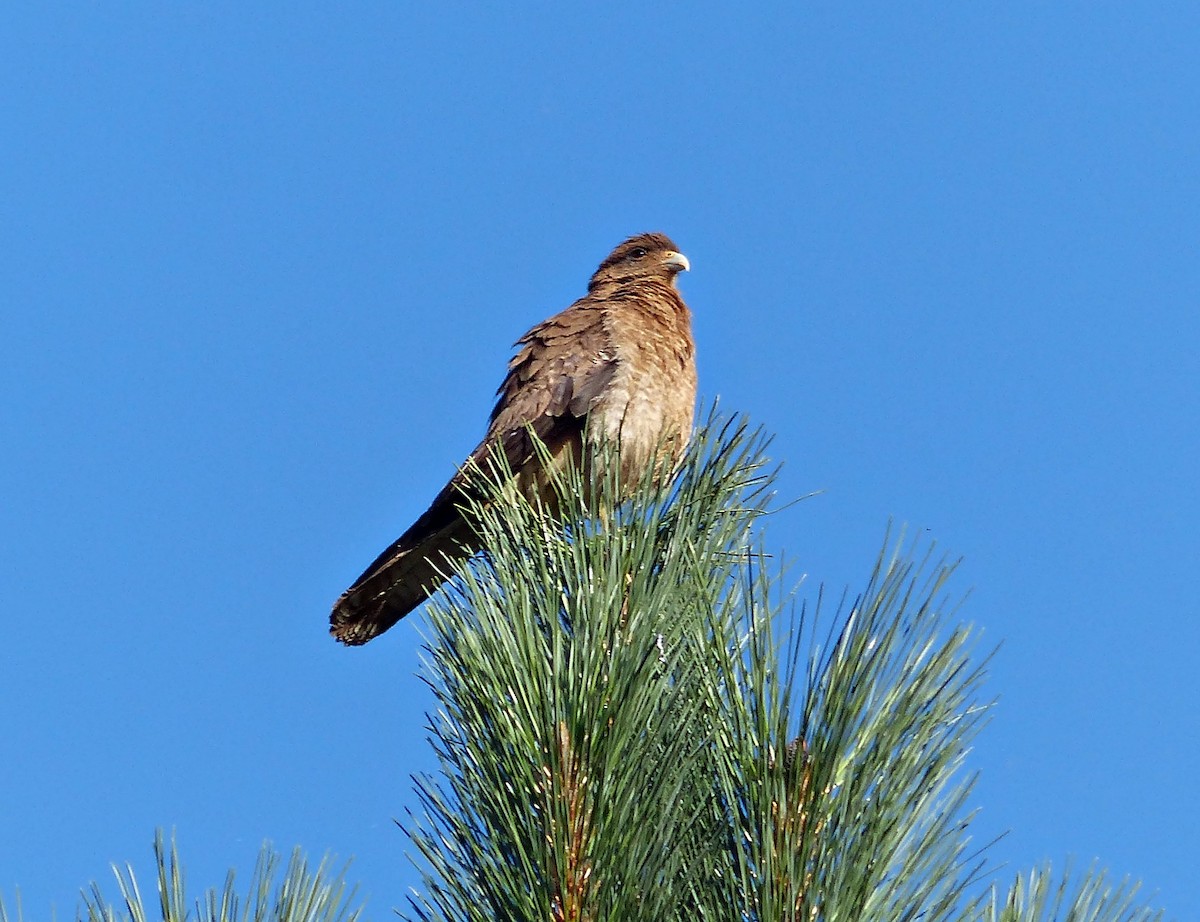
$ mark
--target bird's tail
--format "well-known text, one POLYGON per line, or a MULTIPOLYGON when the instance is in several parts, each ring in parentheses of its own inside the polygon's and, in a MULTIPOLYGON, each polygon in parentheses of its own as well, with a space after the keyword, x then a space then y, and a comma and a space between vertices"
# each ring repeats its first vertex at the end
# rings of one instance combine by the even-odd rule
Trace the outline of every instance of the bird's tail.
POLYGON ((387 630, 416 607, 445 581, 447 572, 454 562, 470 556, 478 548, 478 540, 467 522, 457 514, 431 531, 425 523, 425 516, 381 555, 337 601, 330 616, 330 633, 345 645, 361 645, 387 630))

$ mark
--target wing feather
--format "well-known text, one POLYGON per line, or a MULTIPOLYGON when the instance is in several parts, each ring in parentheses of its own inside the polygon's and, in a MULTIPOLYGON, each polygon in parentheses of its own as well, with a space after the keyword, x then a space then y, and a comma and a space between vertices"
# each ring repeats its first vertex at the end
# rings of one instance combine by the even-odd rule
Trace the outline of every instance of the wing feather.
MULTIPOLYGON (((516 343, 521 347, 510 363, 485 438, 412 526, 377 557, 335 604, 331 619, 333 633, 345 643, 360 644, 381 633, 419 604, 431 588, 441 582, 448 560, 470 555, 478 542, 458 509, 469 486, 468 463, 487 470, 500 453, 519 478, 526 474, 533 454, 532 432, 554 456, 579 448, 586 415, 601 397, 615 370, 615 359, 604 324, 603 307, 586 298, 534 328, 516 343)), ((539 480, 535 470, 530 482, 539 480)))
POLYGON ((579 440, 587 414, 602 397, 616 370, 616 358, 605 323, 605 303, 585 298, 532 329, 516 342, 520 348, 509 364, 508 371, 497 392, 499 397, 491 414, 488 434, 475 455, 502 448, 512 470, 519 470, 528 462, 532 452, 529 429, 554 452, 562 442, 579 440))

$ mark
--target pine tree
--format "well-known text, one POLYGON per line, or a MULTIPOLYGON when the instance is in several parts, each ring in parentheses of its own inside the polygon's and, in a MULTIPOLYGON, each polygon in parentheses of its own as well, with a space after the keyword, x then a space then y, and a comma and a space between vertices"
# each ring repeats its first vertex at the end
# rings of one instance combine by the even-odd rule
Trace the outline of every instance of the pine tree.
POLYGON ((773 491, 764 438, 741 420, 712 420, 698 433, 677 476, 639 488, 622 504, 620 483, 588 490, 579 472, 566 471, 558 481, 554 515, 505 488, 505 475, 479 478, 481 498, 469 510, 489 547, 431 607, 426 676, 438 699, 430 729, 443 777, 417 779, 425 813, 407 825, 425 868, 423 892, 410 900, 414 919, 592 922, 647 920, 893 920, 1024 919, 1093 906, 1075 919, 1150 919, 1149 912, 1133 908, 1128 886, 1103 901, 1104 876, 1087 876, 1077 903, 1052 903, 1049 869, 1018 880, 1006 898, 983 888, 984 859, 970 837, 972 776, 964 768, 970 743, 989 709, 980 698, 984 661, 973 655, 971 628, 953 622, 945 590, 954 565, 886 543, 861 592, 830 608, 820 594, 811 607, 797 601, 783 587, 784 571, 762 550, 760 528, 773 491))
MULTIPOLYGON (((438 702, 429 728, 443 774, 417 780, 424 813, 406 824, 423 868, 424 891, 410 898, 412 919, 512 922, 667 922, 671 920, 849 922, 1151 922, 1164 916, 1136 902, 1137 886, 1096 871, 1056 878, 1049 866, 1018 876, 1006 891, 985 883, 987 853, 970 839, 972 778, 965 765, 970 743, 988 716, 981 689, 986 659, 975 654, 971 628, 955 622, 947 585, 955 565, 897 540, 886 541, 860 592, 831 606, 820 592, 810 605, 786 590, 786 570, 763 550, 761 526, 773 493, 765 439, 740 420, 709 419, 674 476, 640 486, 629 500, 615 481, 587 487, 578 471, 562 472, 552 512, 515 494, 504 471, 479 472, 477 497, 468 508, 490 552, 469 562, 430 606, 425 673, 438 702)), ((77 918, 91 922, 356 922, 362 915, 343 879, 324 862, 313 872, 297 851, 277 882, 278 856, 265 846, 245 896, 237 893, 233 876, 190 905, 177 853, 156 837, 157 912, 146 905, 132 869, 115 869, 120 900, 109 904, 97 884, 87 890, 77 918)), ((23 922, 20 907, 12 917, 0 900, 0 922, 23 922)))

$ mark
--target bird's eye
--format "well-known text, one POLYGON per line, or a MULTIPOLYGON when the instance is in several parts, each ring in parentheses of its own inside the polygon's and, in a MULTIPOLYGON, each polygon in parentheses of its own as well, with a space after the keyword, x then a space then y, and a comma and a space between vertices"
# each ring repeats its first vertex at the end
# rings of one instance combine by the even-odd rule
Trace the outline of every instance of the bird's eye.
POLYGON ((629 258, 634 259, 640 259, 646 256, 648 251, 642 247, 634 247, 629 253, 629 258))

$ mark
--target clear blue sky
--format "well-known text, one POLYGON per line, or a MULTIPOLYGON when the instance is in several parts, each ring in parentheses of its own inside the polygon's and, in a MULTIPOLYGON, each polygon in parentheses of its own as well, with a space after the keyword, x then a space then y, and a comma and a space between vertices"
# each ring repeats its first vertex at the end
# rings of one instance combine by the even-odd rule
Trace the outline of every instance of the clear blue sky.
POLYGON ((325 635, 329 603, 421 509, 480 435, 514 337, 574 299, 608 248, 634 231, 666 230, 692 260, 681 286, 695 313, 702 393, 774 430, 785 496, 825 491, 771 521, 768 541, 816 581, 861 583, 891 517, 965 558, 957 587, 973 591, 962 613, 1002 647, 988 683, 1001 705, 977 746, 979 839, 1012 829, 991 854, 1014 870, 1070 856, 1139 877, 1178 918, 1200 917, 1196 574, 1200 558, 1200 5, 1075 3, 798 5, 610 4, 591 15, 553 5, 128 3, 11 5, 0 29, 0 527, 5 639, 0 657, 0 891, 19 886, 30 918, 72 914, 78 888, 127 859, 147 875, 154 827, 176 827, 192 884, 218 884, 230 863, 247 871, 262 840, 350 857, 374 918, 386 918, 415 880, 393 820, 416 806, 408 775, 433 765, 423 727, 429 694, 417 680, 421 617, 361 650, 341 649, 325 635))

